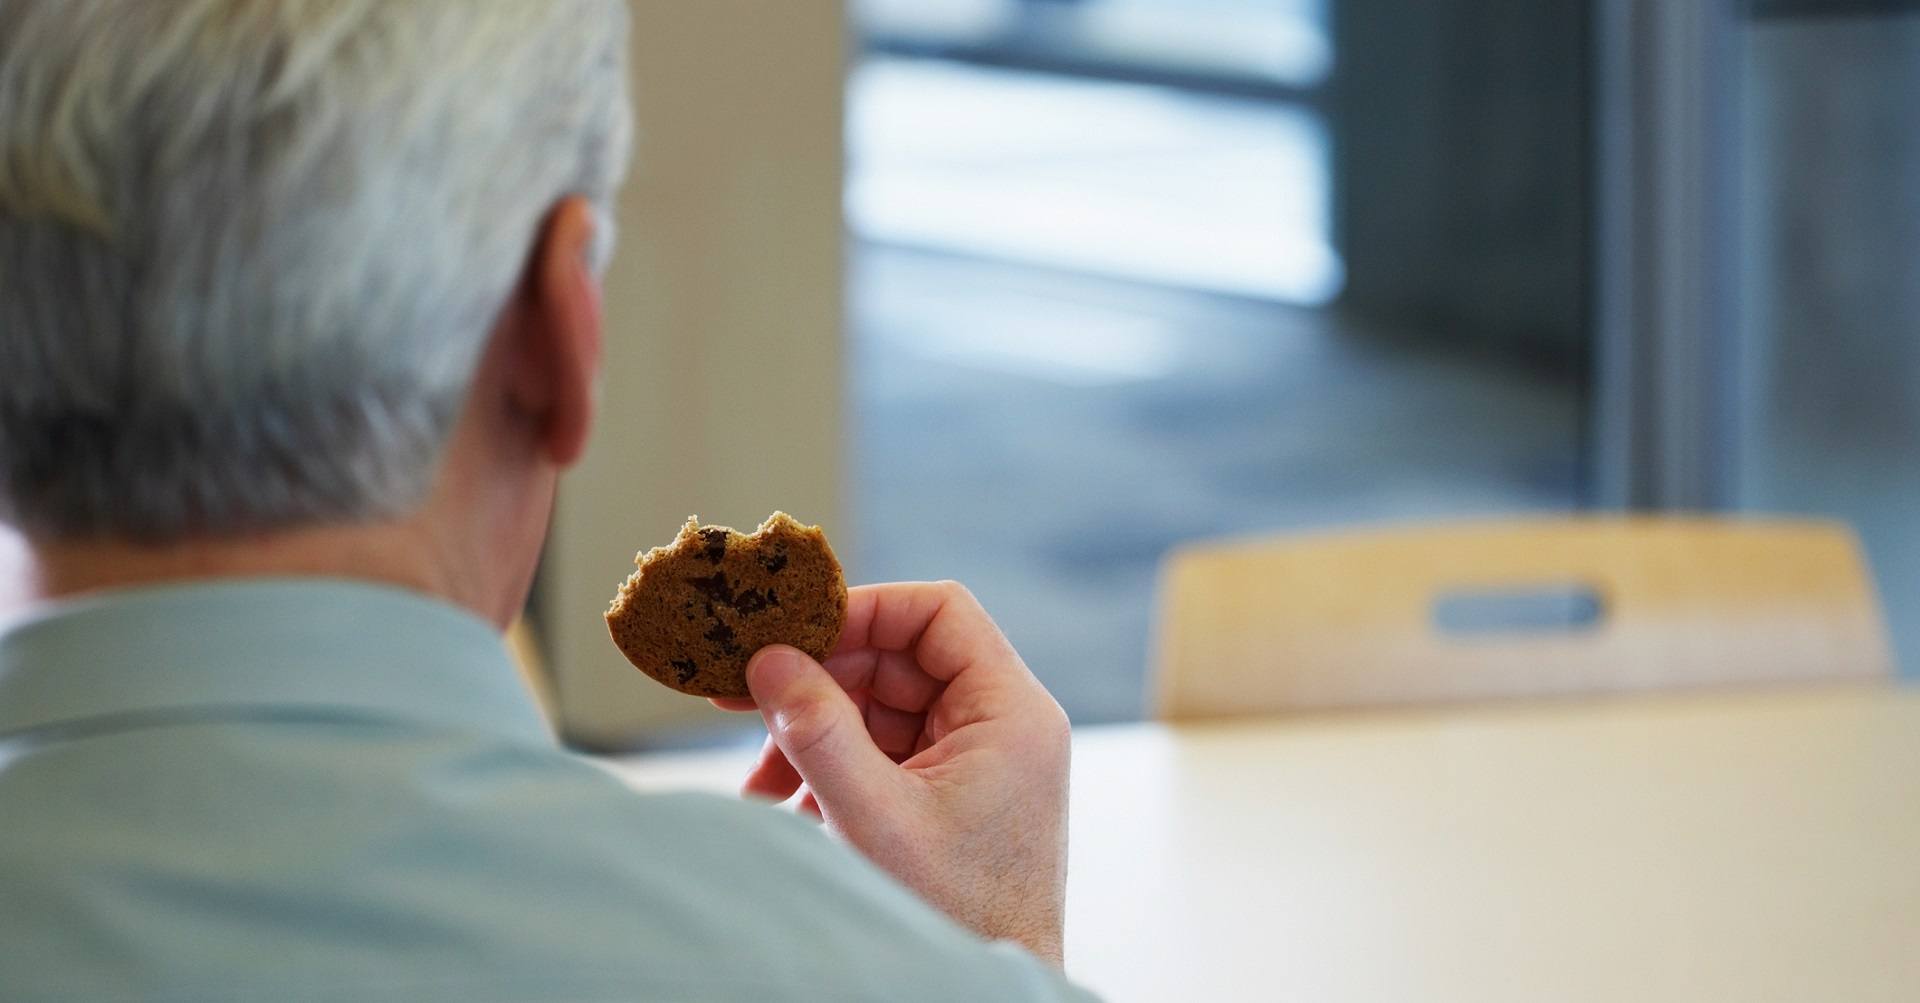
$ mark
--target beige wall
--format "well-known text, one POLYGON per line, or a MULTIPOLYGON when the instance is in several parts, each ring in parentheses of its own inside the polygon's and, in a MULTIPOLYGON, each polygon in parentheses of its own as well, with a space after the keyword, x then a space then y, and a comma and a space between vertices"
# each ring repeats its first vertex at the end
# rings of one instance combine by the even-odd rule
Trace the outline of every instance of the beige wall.
POLYGON ((607 374, 598 430, 584 465, 564 482, 536 606, 555 677, 561 729, 569 738, 613 747, 716 717, 704 701, 673 694, 641 677, 611 646, 601 615, 637 550, 668 541, 688 514, 748 529, 777 507, 846 539, 840 520, 842 11, 835 0, 634 0, 633 65, 639 139, 634 172, 620 207, 621 245, 607 277, 607 374))

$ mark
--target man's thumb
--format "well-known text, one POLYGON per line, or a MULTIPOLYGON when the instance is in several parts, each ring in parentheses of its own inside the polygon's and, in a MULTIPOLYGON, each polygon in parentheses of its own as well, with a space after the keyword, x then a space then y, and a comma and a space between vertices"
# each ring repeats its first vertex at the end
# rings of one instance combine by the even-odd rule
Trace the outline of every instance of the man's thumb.
POLYGON ((747 667, 748 686, 774 740, 830 816, 838 804, 870 801, 894 780, 895 765, 872 741, 861 715, 849 695, 820 664, 796 648, 778 645, 760 650, 747 667))

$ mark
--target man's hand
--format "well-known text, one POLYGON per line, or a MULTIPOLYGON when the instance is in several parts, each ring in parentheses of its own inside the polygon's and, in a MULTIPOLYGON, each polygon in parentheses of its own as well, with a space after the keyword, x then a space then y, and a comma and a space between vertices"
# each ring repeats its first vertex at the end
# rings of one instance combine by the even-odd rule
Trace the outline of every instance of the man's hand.
POLYGON ((971 594, 955 582, 867 586, 850 589, 847 621, 836 649, 823 666, 792 647, 772 646, 757 653, 746 673, 753 700, 715 700, 724 709, 761 711, 771 737, 743 785, 745 793, 784 801, 805 786, 801 807, 819 814, 830 829, 947 914, 990 939, 1013 939, 1057 966, 1062 958, 1066 856, 1069 732, 1067 718, 971 594))

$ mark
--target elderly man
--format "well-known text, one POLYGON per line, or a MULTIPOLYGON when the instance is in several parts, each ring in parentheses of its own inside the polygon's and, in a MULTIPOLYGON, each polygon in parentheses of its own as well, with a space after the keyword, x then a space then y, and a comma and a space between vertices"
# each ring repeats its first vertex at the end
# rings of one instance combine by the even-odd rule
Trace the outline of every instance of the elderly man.
POLYGON ((610 0, 0 0, 0 516, 27 539, 29 605, 0 636, 0 996, 9 999, 1057 999, 1077 994, 1060 977, 1067 743, 1065 718, 969 595, 952 584, 856 588, 844 640, 826 667, 787 647, 759 652, 748 676, 772 738, 745 789, 780 799, 806 786, 828 832, 768 805, 689 796, 640 797, 555 747, 519 685, 497 634, 524 602, 560 473, 581 455, 593 419, 601 330, 597 273, 610 245, 606 211, 628 155, 624 5, 610 0))

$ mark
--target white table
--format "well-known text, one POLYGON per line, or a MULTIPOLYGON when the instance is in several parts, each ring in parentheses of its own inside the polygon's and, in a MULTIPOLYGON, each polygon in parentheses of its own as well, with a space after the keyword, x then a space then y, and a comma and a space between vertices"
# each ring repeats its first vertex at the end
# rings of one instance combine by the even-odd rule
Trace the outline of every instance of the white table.
MULTIPOLYGON (((1082 729, 1076 736, 1067 955, 1071 974, 1114 1000, 1514 1001, 1920 1000, 1920 693, 1859 689, 1658 697, 1484 710, 1082 729)), ((732 789, 753 753, 741 750, 620 760, 614 768, 640 789, 732 789)))

